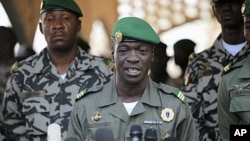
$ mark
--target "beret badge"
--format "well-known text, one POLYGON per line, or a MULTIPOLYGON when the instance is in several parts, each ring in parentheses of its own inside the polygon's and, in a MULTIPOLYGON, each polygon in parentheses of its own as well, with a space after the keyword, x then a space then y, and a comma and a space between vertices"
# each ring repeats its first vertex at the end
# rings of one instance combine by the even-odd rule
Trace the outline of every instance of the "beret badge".
POLYGON ((123 41, 122 40, 122 33, 119 31, 118 30, 115 34, 115 39, 119 42, 123 41))

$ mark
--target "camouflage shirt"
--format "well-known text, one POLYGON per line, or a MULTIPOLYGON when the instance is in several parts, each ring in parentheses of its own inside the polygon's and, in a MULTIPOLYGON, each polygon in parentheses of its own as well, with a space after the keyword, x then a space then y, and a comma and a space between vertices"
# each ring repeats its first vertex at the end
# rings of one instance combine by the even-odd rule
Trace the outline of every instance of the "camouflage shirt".
POLYGON ((20 63, 17 70, 13 72, 9 81, 8 82, 4 97, 3 113, 7 130, 6 137, 11 141, 24 141, 28 140, 37 141, 47 141, 47 126, 53 123, 58 123, 61 127, 62 140, 64 140, 67 135, 67 130, 69 118, 75 101, 76 95, 82 90, 95 85, 99 85, 108 82, 113 75, 113 71, 109 68, 103 59, 86 53, 81 49, 79 49, 76 57, 68 68, 65 79, 62 79, 54 64, 50 61, 47 48, 45 48, 40 54, 31 57, 20 63))
POLYGON ((215 141, 219 141, 218 121, 217 108, 217 92, 218 86, 222 76, 223 68, 230 63, 236 62, 241 60, 245 58, 250 51, 250 50, 247 44, 240 52, 233 56, 224 48, 221 41, 220 35, 215 41, 212 47, 198 54, 194 60, 190 61, 186 70, 185 77, 185 85, 182 89, 183 93, 187 97, 189 106, 190 106, 194 118, 197 124, 197 128, 199 131, 200 141, 209 141, 207 140, 215 141))

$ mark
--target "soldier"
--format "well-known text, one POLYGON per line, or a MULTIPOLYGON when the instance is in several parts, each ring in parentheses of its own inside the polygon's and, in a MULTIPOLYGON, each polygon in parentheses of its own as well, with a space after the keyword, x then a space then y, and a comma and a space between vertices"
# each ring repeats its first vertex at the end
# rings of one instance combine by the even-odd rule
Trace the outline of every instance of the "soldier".
POLYGON ((129 140, 129 133, 132 125, 139 124, 143 130, 144 135, 146 128, 153 128, 157 130, 158 135, 158 139, 163 139, 169 136, 174 136, 180 141, 197 141, 198 138, 190 111, 185 103, 185 98, 179 90, 173 87, 160 83, 153 82, 148 73, 154 54, 154 47, 161 42, 158 36, 149 24, 143 20, 135 17, 126 17, 117 21, 112 32, 112 40, 113 44, 112 49, 112 59, 115 64, 115 77, 108 83, 104 86, 94 87, 85 91, 79 95, 75 106, 72 112, 69 125, 68 134, 69 137, 76 137, 79 141, 92 140, 96 130, 97 129, 104 126, 112 129, 115 141, 129 140))
MULTIPOLYGON (((11 71, 11 67, 16 60, 14 56, 14 49, 15 45, 17 42, 17 38, 12 28, 4 27, 5 26, 0 26, 0 66, 0 110, 2 110, 2 104, 4 93, 4 92, 8 78, 10 77, 11 71)), ((3 134, 4 130, 3 123, 3 117, 1 112, 0 114, 0 140, 2 141, 4 140, 4 136, 3 134)))
POLYGON ((106 65, 104 60, 86 53, 77 44, 77 35, 81 28, 81 22, 80 18, 83 15, 78 5, 72 0, 65 0, 61 1, 55 0, 44 0, 40 12, 40 30, 44 35, 48 46, 42 50, 39 54, 28 58, 20 62, 17 70, 14 70, 8 83, 4 96, 3 113, 7 132, 6 133, 7 138, 11 141, 23 141, 30 140, 43 141, 47 140, 47 128, 50 124, 55 123, 59 124, 61 128, 62 141, 66 139, 69 119, 75 101, 76 94, 95 85, 101 85, 105 83, 109 80, 113 73, 110 68, 106 65))
MULTIPOLYGON (((224 74, 220 83, 218 91, 218 110, 219 126, 219 130, 221 134, 221 141, 229 141, 230 139, 230 125, 239 125, 237 124, 245 125, 249 125, 250 123, 250 108, 249 104, 250 100, 249 98, 250 90, 250 56, 249 56, 244 60, 243 60, 231 65, 224 74)), ((244 24, 244 28, 245 36, 248 42, 250 42, 250 2, 249 0, 245 0, 244 24)))
POLYGON ((223 68, 230 63, 236 62, 241 60, 245 58, 250 51, 249 47, 244 37, 243 25, 242 8, 243 0, 212 0, 212 9, 217 20, 221 26, 221 33, 214 42, 213 46, 206 50, 205 50, 198 54, 196 56, 189 64, 186 71, 185 78, 185 85, 182 89, 184 94, 188 99, 188 103, 191 108, 192 113, 196 123, 200 134, 200 141, 206 141, 210 140, 215 141, 219 141, 218 115, 217 112, 217 91, 222 74, 223 68))

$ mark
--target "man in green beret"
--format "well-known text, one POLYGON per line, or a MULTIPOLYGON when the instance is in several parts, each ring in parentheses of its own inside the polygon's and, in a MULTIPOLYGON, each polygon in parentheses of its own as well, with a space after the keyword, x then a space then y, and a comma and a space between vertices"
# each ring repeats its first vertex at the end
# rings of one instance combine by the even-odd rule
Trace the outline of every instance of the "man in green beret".
MULTIPOLYGON (((250 96, 250 57, 247 53, 245 54, 249 56, 243 60, 233 64, 227 72, 223 76, 219 86, 218 93, 218 111, 219 125, 219 129, 221 136, 221 141, 229 141, 232 133, 230 131, 231 125, 246 125, 250 126, 250 99, 249 94, 250 96)), ((250 0, 245 0, 245 10, 243 14, 244 22, 244 35, 249 44, 250 40, 250 0)))
POLYGON ((40 12, 40 30, 44 36, 47 43, 47 47, 43 49, 40 53, 24 60, 19 63, 17 70, 13 71, 10 80, 7 85, 4 98, 3 107, 4 123, 6 127, 6 136, 9 141, 46 141, 65 140, 67 136, 68 123, 73 106, 75 103, 75 98, 78 93, 96 85, 102 85, 108 81, 109 81, 113 73, 106 63, 104 59, 88 54, 77 45, 77 38, 78 34, 81 29, 81 18, 83 15, 78 5, 72 0, 44 0, 40 12), (55 123, 59 124, 62 130, 54 133, 61 132, 57 139, 47 138, 47 130, 49 125, 55 123))
POLYGON ((161 42, 160 41, 159 37, 149 24, 143 20, 135 17, 126 17, 117 21, 113 27, 112 36, 112 60, 115 65, 115 77, 109 82, 103 86, 98 87, 94 87, 86 91, 78 97, 76 104, 72 112, 69 124, 68 135, 70 137, 74 137, 81 141, 88 140, 93 140, 95 132, 98 128, 105 127, 112 129, 115 141, 126 141, 130 140, 130 128, 134 125, 140 125, 142 128, 142 133, 145 138, 145 129, 155 129, 157 133, 156 137, 160 140, 173 136, 179 141, 198 141, 198 137, 191 114, 186 104, 186 100, 182 93, 176 88, 160 83, 154 83, 148 75, 148 73, 154 54, 154 47, 161 42))

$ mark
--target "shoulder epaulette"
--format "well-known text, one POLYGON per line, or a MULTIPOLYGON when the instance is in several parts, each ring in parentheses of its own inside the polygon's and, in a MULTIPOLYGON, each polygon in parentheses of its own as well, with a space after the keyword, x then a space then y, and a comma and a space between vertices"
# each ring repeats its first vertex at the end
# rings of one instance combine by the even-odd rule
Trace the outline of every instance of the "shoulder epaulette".
POLYGON ((224 67, 223 70, 223 74, 224 74, 231 70, 232 66, 232 63, 230 63, 224 67))
POLYGON ((223 68, 223 72, 222 75, 223 75, 233 70, 242 66, 244 61, 239 61, 241 62, 231 63, 230 63, 223 68))
POLYGON ((75 100, 76 102, 80 99, 87 94, 88 90, 87 92, 87 89, 82 90, 80 93, 78 93, 75 100))
POLYGON ((12 65, 11 69, 11 73, 15 72, 18 68, 19 62, 17 61, 12 65))
POLYGON ((171 89, 173 90, 171 92, 179 99, 184 103, 188 102, 187 101, 186 98, 182 92, 183 91, 181 91, 177 88, 167 85, 163 84, 160 83, 160 88, 161 88, 165 91, 167 92, 168 91, 171 89))
POLYGON ((187 100, 182 91, 178 89, 176 89, 175 95, 184 103, 188 102, 187 101, 187 100))

